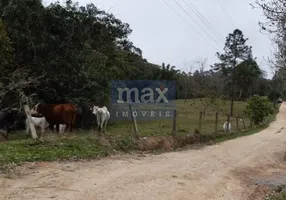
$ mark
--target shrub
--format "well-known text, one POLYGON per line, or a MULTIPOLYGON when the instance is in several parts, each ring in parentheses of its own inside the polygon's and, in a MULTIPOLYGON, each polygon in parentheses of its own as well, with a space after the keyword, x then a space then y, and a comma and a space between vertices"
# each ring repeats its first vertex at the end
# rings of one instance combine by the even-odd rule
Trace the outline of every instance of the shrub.
POLYGON ((263 122, 265 119, 267 117, 272 114, 274 114, 274 109, 267 98, 256 95, 254 95, 248 99, 246 107, 244 111, 244 112, 253 122, 256 125, 263 122))
POLYGON ((283 97, 282 96, 281 92, 276 91, 272 90, 269 95, 268 98, 269 100, 273 101, 275 99, 276 101, 279 97, 283 97))

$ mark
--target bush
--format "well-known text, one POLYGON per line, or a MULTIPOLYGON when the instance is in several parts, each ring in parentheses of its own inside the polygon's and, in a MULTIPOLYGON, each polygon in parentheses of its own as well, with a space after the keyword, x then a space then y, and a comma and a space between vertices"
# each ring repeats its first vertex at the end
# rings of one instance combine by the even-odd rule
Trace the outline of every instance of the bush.
POLYGON ((276 91, 276 92, 273 90, 272 90, 269 95, 268 98, 269 100, 273 101, 275 99, 276 100, 280 97, 282 97, 282 94, 280 92, 276 91))
POLYGON ((256 95, 254 95, 248 99, 246 108, 245 108, 244 112, 253 122, 256 125, 263 122, 269 115, 274 114, 274 109, 267 98, 256 95))

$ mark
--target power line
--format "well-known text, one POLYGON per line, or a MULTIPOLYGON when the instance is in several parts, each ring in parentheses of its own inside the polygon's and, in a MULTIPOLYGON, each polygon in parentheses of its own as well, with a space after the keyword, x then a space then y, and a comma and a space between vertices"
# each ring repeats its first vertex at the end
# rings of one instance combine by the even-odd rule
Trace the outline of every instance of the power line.
POLYGON ((221 0, 218 0, 218 2, 220 6, 222 9, 222 10, 228 18, 231 23, 236 30, 237 26, 233 23, 232 19, 226 10, 221 2, 221 0))
MULTIPOLYGON (((162 0, 167 6, 181 18, 190 28, 194 30, 195 29, 191 26, 193 25, 190 25, 188 21, 185 20, 182 16, 183 15, 181 15, 172 7, 164 0, 162 0)), ((205 40, 209 43, 218 51, 220 51, 218 47, 216 47, 213 43, 208 41, 208 40, 205 36, 201 34, 197 31, 194 31, 199 35, 205 40)))
POLYGON ((218 39, 222 41, 223 42, 225 42, 224 39, 215 29, 206 19, 202 14, 194 5, 195 4, 192 4, 190 0, 183 0, 187 5, 196 15, 213 33, 218 37, 218 39))
POLYGON ((179 4, 177 0, 174 0, 177 5, 186 13, 197 26, 207 35, 208 35, 209 38, 215 42, 213 43, 216 43, 220 48, 220 44, 218 44, 216 40, 213 39, 211 35, 210 36, 206 30, 205 32, 205 30, 192 16, 179 4))
POLYGON ((207 35, 208 35, 209 38, 215 42, 213 43, 216 43, 220 48, 220 44, 219 44, 214 40, 213 39, 204 29, 205 28, 202 28, 200 24, 187 12, 186 11, 177 1, 178 0, 174 0, 177 5, 189 16, 194 23, 196 23, 197 26, 207 35))

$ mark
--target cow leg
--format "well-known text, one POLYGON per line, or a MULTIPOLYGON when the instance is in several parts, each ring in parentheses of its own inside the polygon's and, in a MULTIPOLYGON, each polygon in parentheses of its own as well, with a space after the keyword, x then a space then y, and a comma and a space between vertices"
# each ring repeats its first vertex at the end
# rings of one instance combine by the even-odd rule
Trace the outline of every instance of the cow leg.
POLYGON ((72 132, 73 128, 73 124, 69 124, 69 131, 72 132))
POLYGON ((60 134, 59 129, 59 124, 56 124, 56 132, 60 134))
POLYGON ((98 131, 100 131, 100 124, 98 124, 98 131))
POLYGON ((52 131, 54 133, 55 132, 54 127, 55 124, 51 124, 50 122, 49 127, 52 131))
POLYGON ((100 115, 97 115, 97 119, 98 131, 100 131, 100 115))
MULTIPOLYGON (((72 132, 73 128, 71 122, 70 122, 66 124, 65 123, 66 127, 65 129, 69 130, 69 132, 72 132)), ((69 119, 69 121, 70 121, 70 120, 69 119)))
POLYGON ((72 132, 72 128, 70 123, 67 123, 66 125, 66 129, 70 132, 72 132))
POLYGON ((108 121, 105 121, 105 124, 104 127, 106 133, 107 122, 108 121))
POLYGON ((101 122, 99 122, 98 129, 99 132, 102 133, 102 126, 101 122))
POLYGON ((63 113, 63 117, 62 115, 64 121, 66 125, 66 129, 70 131, 68 132, 72 132, 73 130, 73 125, 75 121, 76 113, 72 111, 67 111, 63 113))
POLYGON ((60 126, 60 132, 63 133, 64 133, 66 125, 67 124, 62 124, 62 126, 60 126))
POLYGON ((43 137, 45 130, 45 124, 41 124, 41 134, 43 137))
POLYGON ((70 115, 71 117, 70 130, 70 132, 72 132, 74 124, 75 124, 76 114, 76 112, 72 111, 72 114, 70 115))
MULTIPOLYGON (((104 121, 104 116, 102 114, 101 119, 100 125, 101 131, 102 132, 104 126, 105 120, 104 121)), ((104 131, 103 130, 103 132, 104 132, 104 131)))

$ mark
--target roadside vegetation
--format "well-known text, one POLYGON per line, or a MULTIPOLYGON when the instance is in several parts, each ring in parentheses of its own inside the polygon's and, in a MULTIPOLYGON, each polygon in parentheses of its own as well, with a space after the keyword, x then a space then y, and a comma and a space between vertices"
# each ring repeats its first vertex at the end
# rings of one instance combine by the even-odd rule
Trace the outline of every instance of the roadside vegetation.
POLYGON ((264 200, 286 200, 286 186, 284 185, 278 185, 280 186, 276 186, 273 190, 272 188, 272 192, 265 197, 264 200))
MULTIPOLYGON (((215 123, 215 112, 211 106, 207 114, 211 114, 210 117, 204 119, 202 123, 203 128, 200 134, 196 135, 195 130, 198 126, 198 112, 202 109, 199 99, 194 100, 187 100, 187 104, 180 100, 176 102, 179 112, 182 112, 178 119, 179 134, 175 137, 171 137, 171 130, 170 121, 157 121, 146 122, 142 124, 139 123, 139 127, 141 139, 137 140, 133 139, 132 134, 132 124, 127 122, 123 124, 115 124, 109 127, 107 132, 100 136, 92 130, 84 131, 78 131, 72 134, 68 133, 60 137, 55 134, 49 133, 45 136, 36 140, 26 138, 24 131, 16 132, 11 137, 11 141, 0 143, 0 165, 5 166, 8 164, 19 164, 25 162, 42 161, 65 160, 92 159, 122 152, 142 151, 146 150, 150 152, 167 151, 179 149, 191 145, 198 144, 203 145, 222 141, 252 134, 257 132, 268 126, 268 124, 274 120, 278 109, 268 115, 268 119, 263 121, 263 123, 250 127, 249 118, 246 117, 247 122, 245 129, 236 130, 235 123, 235 119, 231 130, 228 134, 222 130, 222 124, 226 121, 226 117, 230 102, 227 102, 221 109, 222 119, 219 120, 219 130, 217 134, 214 133, 215 123), (146 125, 145 133, 142 125, 146 125), (193 104, 193 106, 187 106, 185 105, 193 104), (190 122, 195 121, 192 125, 190 122), (196 108, 196 102, 198 105, 196 108)), ((235 102, 234 113, 243 115, 245 109, 247 105, 245 102, 235 102)), ((242 121, 239 126, 243 127, 242 121)), ((271 104, 268 100, 267 104, 271 104)))

